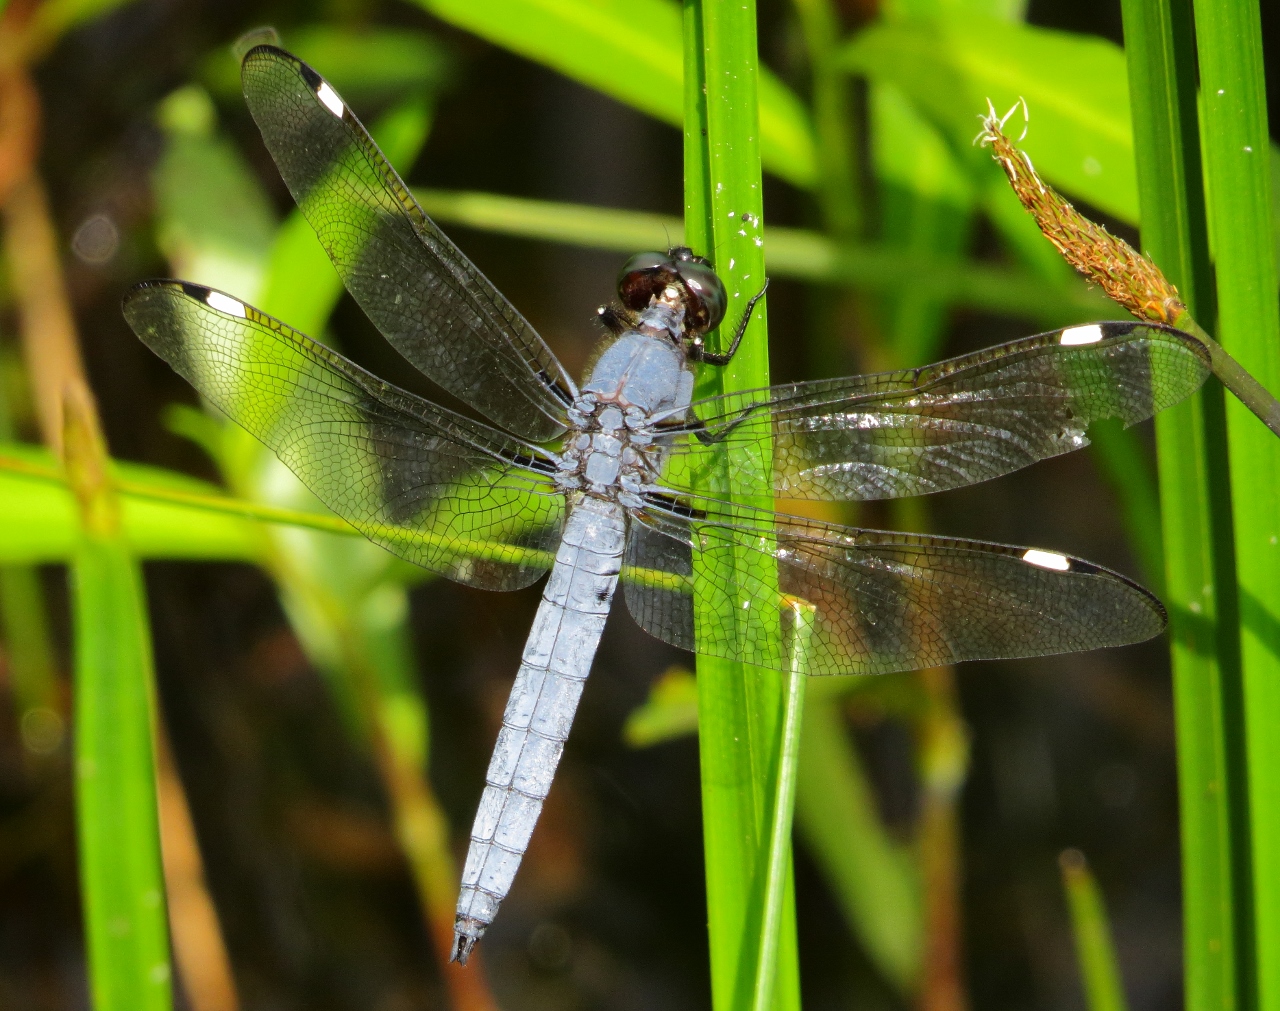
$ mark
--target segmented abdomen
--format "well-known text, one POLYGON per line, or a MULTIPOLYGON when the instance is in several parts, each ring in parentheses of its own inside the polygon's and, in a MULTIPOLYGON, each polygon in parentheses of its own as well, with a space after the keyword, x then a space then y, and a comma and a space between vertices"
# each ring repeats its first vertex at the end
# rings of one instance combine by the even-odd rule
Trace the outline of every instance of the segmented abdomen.
POLYGON ((462 963, 492 920, 511 885, 549 788, 604 626, 620 570, 625 538, 625 519, 621 505, 587 497, 572 508, 523 656, 522 662, 506 708, 473 828, 457 909, 453 957, 462 963))

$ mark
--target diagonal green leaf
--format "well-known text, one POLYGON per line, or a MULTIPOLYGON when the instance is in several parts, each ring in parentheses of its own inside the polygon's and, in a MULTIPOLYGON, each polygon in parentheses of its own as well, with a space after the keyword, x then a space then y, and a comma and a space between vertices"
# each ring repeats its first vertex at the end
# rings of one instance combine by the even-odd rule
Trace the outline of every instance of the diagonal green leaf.
POLYGON ((813 684, 806 706, 797 790, 797 828, 830 885, 847 922, 879 969, 904 995, 912 992, 919 977, 923 924, 919 872, 908 850, 892 841, 879 819, 875 799, 841 716, 843 686, 828 686, 813 684))
MULTIPOLYGON (((677 127, 683 123, 683 64, 681 52, 682 25, 679 6, 666 0, 485 0, 413 0, 417 4, 437 16, 677 127)), ((808 115, 802 103, 777 77, 762 69, 760 77, 759 142, 765 168, 801 188, 815 185, 817 178, 816 153, 808 115)))
MULTIPOLYGON (((813 282, 889 290, 902 286, 905 277, 919 294, 954 304, 1027 317, 1051 326, 1106 317, 1115 305, 1074 277, 1042 280, 1031 272, 905 250, 882 243, 838 243, 817 231, 767 226, 763 234, 770 277, 790 277, 813 282)), ((629 253, 642 249, 659 249, 684 240, 684 224, 679 219, 650 213, 528 199, 488 193, 416 189, 415 196, 436 221, 480 230, 629 253)), ((1015 200, 1015 208, 1061 265, 1059 257, 1015 200)))
POLYGON ((1088 1011, 1127 1011, 1127 1004, 1101 891, 1082 853, 1075 849, 1063 851, 1059 861, 1088 1011))

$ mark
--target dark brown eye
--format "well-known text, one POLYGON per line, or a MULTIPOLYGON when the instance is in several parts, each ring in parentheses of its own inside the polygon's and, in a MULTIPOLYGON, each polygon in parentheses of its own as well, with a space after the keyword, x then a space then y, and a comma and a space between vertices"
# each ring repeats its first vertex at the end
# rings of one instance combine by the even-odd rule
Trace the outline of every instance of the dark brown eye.
POLYGON ((657 252, 647 252, 634 255, 627 262, 619 276, 618 291, 621 302, 628 309, 638 312, 648 307, 652 297, 659 294, 678 277, 675 262, 668 254, 657 252))
POLYGON ((676 269, 687 293, 687 317, 690 328, 703 332, 715 329, 724 318, 727 305, 727 293, 723 283, 710 265, 700 257, 677 263, 676 269))

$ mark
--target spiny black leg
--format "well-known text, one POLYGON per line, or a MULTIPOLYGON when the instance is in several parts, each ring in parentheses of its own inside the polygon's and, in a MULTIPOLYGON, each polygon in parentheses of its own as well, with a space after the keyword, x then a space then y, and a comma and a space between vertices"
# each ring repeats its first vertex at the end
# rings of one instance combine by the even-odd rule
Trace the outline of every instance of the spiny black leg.
POLYGON ((764 285, 749 301, 741 317, 728 350, 723 353, 711 353, 704 350, 698 355, 698 360, 715 366, 722 367, 729 364, 737 350, 749 324, 752 313, 757 303, 765 295, 770 281, 766 278, 764 285))

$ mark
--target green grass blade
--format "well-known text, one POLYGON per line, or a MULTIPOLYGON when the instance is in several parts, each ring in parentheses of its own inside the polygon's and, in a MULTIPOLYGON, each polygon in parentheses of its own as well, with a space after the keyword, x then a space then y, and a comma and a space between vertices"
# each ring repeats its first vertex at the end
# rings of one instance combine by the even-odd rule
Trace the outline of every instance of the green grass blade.
MULTIPOLYGON (((1251 936, 1247 913, 1248 844, 1245 814, 1244 746, 1230 497, 1227 487, 1223 390, 1212 382, 1202 393, 1156 417, 1156 424, 1165 567, 1165 599, 1171 611, 1171 643, 1177 732, 1184 916, 1185 987, 1187 1007, 1238 1008, 1251 988, 1243 977, 1251 936)), ((1176 285, 1195 316, 1211 323, 1215 314, 1202 177, 1196 92, 1197 81, 1190 0, 1123 0, 1123 14, 1133 107, 1143 246, 1176 285)))
POLYGON ((107 479, 105 453, 98 436, 83 388, 69 385, 72 395, 66 400, 65 455, 79 507, 81 534, 72 559, 70 589, 74 647, 74 753, 76 818, 90 989, 96 1011, 167 1011, 172 1005, 168 933, 154 760, 154 696, 152 660, 145 594, 139 567, 121 536, 117 503, 107 479))
POLYGON ((1165 570, 1158 483, 1146 446, 1135 431, 1125 429, 1116 424, 1099 424, 1089 432, 1091 455, 1103 478, 1110 486, 1116 497, 1129 546, 1138 563, 1142 579, 1152 591, 1162 596, 1165 570))
POLYGON ((753 997, 753 1011, 770 1011, 774 1000, 779 945, 783 932, 783 916, 794 915, 794 881, 792 871, 792 833, 806 681, 809 667, 807 655, 812 629, 813 607, 795 600, 791 605, 791 622, 789 630, 791 666, 786 676, 781 748, 771 804, 763 918, 753 997))
POLYGON ((72 568, 72 606, 75 641, 75 752, 77 821, 91 988, 96 1011, 167 1011, 171 1006, 170 967, 152 746, 153 706, 150 644, 144 593, 138 566, 118 539, 86 538, 74 556, 72 568))
MULTIPOLYGON (((920 971, 921 909, 920 878, 909 848, 894 841, 879 820, 876 802, 857 753, 848 737, 841 712, 851 687, 840 679, 819 679, 806 687, 795 789, 795 826, 825 879, 850 928, 882 973, 903 995, 912 993, 920 971)), ((696 733, 698 716, 697 683, 689 672, 677 668, 669 671, 655 683, 646 702, 631 713, 624 727, 624 740, 632 747, 644 747, 696 733)))
MULTIPOLYGON (((771 950, 762 937, 768 857, 768 796, 778 773, 785 694, 780 673, 745 668, 740 664, 698 656, 699 731, 713 1006, 719 1011, 751 1006, 761 951, 771 950)), ((756 28, 754 3, 738 5, 727 0, 689 0, 685 8, 685 169, 686 237, 697 252, 712 253, 730 295, 728 320, 733 320, 764 281, 764 253, 760 234, 762 203, 756 108, 756 28)), ((778 636, 778 621, 761 620, 758 608, 743 611, 733 597, 734 567, 747 562, 733 559, 714 571, 695 552, 695 630, 731 616, 755 627, 741 629, 743 634, 778 636)), ((767 339, 761 305, 737 355, 727 368, 701 370, 698 394, 768 386, 767 339)), ((794 907, 784 899, 772 1006, 782 1011, 800 1006, 794 907)), ((746 501, 771 503, 768 448, 766 444, 754 460, 743 459, 734 474, 714 475, 710 491, 746 501)), ((759 573, 766 586, 777 577, 759 573)))
MULTIPOLYGON (((1114 305, 1075 278, 1042 280, 1030 272, 965 261, 879 243, 839 243, 816 231, 766 226, 764 236, 769 276, 890 291, 903 287, 905 277, 919 297, 967 307, 1027 317, 1054 326, 1114 315, 1114 305)), ((677 218, 642 212, 545 201, 487 193, 419 189, 414 192, 426 211, 438 222, 492 232, 628 253, 643 249, 661 249, 684 240, 684 223, 677 218)), ((1028 218, 1019 204, 1016 213, 1028 218)))
POLYGON ((1127 1011, 1127 1005, 1102 895, 1082 853, 1071 848, 1060 855, 1059 861, 1088 1011, 1127 1011))
MULTIPOLYGON (((444 20, 549 67, 674 126, 681 128, 684 114, 680 8, 666 0, 485 0, 415 0, 420 6, 444 20)), ((778 78, 763 70, 759 77, 758 144, 766 169, 805 189, 817 183, 818 169, 812 129, 804 105, 778 78)))
MULTIPOLYGON (((1217 339, 1265 388, 1280 390, 1280 312, 1277 307, 1274 250, 1270 229, 1269 145, 1259 6, 1245 0, 1199 0, 1194 5, 1204 133, 1204 159, 1209 226, 1217 277, 1217 339)), ((1273 633, 1280 585, 1280 443, 1238 402, 1227 400, 1227 420, 1247 738, 1249 808, 1257 1007, 1266 1011, 1280 1008, 1280 780, 1273 774, 1280 766, 1280 648, 1273 633)))
MULTIPOLYGON (((132 552, 139 557, 253 561, 261 558, 261 529, 252 519, 270 519, 270 515, 255 511, 254 504, 232 499, 210 484, 163 469, 114 461, 110 470, 120 496, 122 530, 132 552)), ((79 522, 75 502, 64 472, 46 449, 0 442, 0 530, 0 564, 34 564, 69 561, 78 543, 79 522)), ((352 529, 334 516, 314 517, 328 528, 352 529)), ((276 515, 277 522, 293 522, 293 515, 276 515)))

